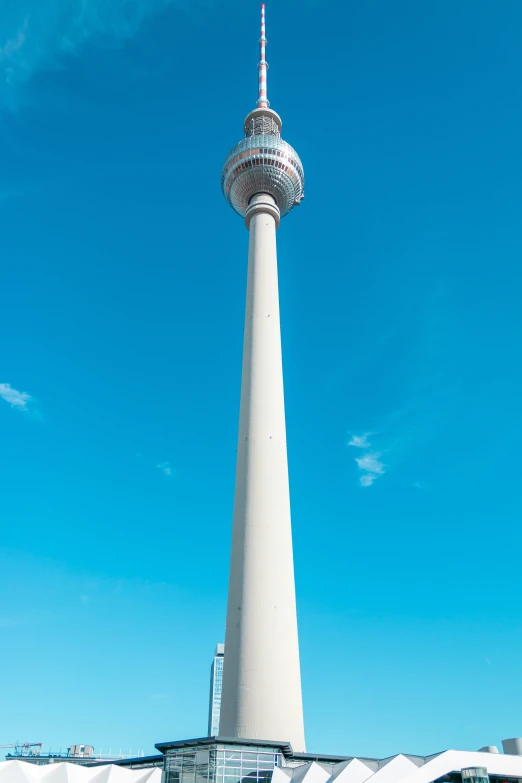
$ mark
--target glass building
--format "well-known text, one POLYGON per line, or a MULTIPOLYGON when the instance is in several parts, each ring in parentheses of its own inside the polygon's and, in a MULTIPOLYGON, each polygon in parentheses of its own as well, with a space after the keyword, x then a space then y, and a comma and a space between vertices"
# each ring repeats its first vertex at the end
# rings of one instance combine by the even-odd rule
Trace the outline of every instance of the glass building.
POLYGON ((217 644, 215 653, 211 667, 208 726, 208 736, 213 737, 218 736, 219 732, 220 713, 222 690, 223 674, 224 652, 224 644, 217 644))
POLYGON ((489 778, 487 769, 483 767, 472 767, 468 768, 463 768, 461 771, 462 783, 489 783, 489 778))
POLYGON ((230 746, 216 742, 206 747, 199 745, 184 748, 167 750, 165 757, 165 783, 237 783, 245 779, 249 781, 265 781, 271 778, 273 768, 278 765, 280 753, 265 746, 259 747, 236 745, 230 746))
MULTIPOLYGON (((293 754, 291 746, 287 743, 242 739, 214 737, 190 741, 156 744, 156 748, 164 754, 165 783, 265 783, 271 780, 274 767, 295 767, 317 758, 309 757, 304 754, 293 754)), ((344 759, 344 757, 321 757, 321 761, 333 764, 344 759)))

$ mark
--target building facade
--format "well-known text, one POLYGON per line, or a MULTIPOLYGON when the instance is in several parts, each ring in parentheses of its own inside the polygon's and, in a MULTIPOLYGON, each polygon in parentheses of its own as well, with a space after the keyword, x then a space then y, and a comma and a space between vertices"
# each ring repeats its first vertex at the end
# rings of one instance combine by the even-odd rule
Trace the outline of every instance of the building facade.
POLYGON ((217 644, 211 668, 209 702, 208 727, 208 737, 216 737, 219 733, 219 728, 222 690, 223 676, 224 652, 225 647, 224 644, 217 644))
POLYGON ((401 754, 383 759, 348 756, 337 756, 295 752, 289 743, 215 737, 176 742, 157 743, 158 755, 107 762, 96 761, 80 766, 57 759, 48 759, 46 767, 35 767, 24 758, 0 763, 0 783, 71 783, 175 783, 522 783, 522 739, 503 740, 503 754, 493 745, 477 751, 463 751, 449 750, 428 756, 401 754), (114 770, 118 766, 134 774, 121 774, 114 770))
MULTIPOLYGON (((522 783, 522 755, 501 753, 494 746, 478 751, 460 751, 450 750, 428 756, 401 754, 384 759, 348 756, 336 756, 295 752, 289 743, 240 739, 236 740, 218 737, 157 744, 156 748, 164 754, 164 783, 280 783, 405 783, 511 783, 522 783)), ((502 746, 513 749, 515 740, 505 740, 502 746)))

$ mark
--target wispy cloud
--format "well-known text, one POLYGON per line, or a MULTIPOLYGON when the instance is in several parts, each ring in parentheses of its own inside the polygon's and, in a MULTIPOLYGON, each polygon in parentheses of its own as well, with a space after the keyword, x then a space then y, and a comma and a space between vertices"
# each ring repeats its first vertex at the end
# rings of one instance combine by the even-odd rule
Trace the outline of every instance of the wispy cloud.
POLYGON ((430 491, 430 486, 425 482, 418 481, 414 481, 411 485, 411 487, 420 491, 422 491, 426 492, 430 491))
POLYGON ((384 465, 379 459, 381 455, 380 453, 369 453, 361 457, 356 459, 356 461, 360 470, 373 474, 380 475, 384 472, 384 465))
POLYGON ((167 477, 174 477, 178 475, 177 469, 167 459, 156 463, 157 457, 149 456, 140 451, 134 453, 135 458, 141 462, 148 469, 152 469, 153 466, 167 477))
POLYGON ((351 434, 346 446, 364 450, 362 456, 355 457, 355 461, 360 471, 359 483, 363 487, 368 487, 372 485, 378 477, 382 476, 385 472, 385 465, 381 460, 382 452, 374 451, 370 451, 371 444, 368 439, 370 432, 367 432, 361 435, 351 434))
POLYGON ((156 467, 160 470, 167 476, 172 476, 173 472, 173 470, 169 462, 165 460, 165 462, 158 463, 156 467))
POLYGON ((363 449, 372 446, 368 441, 368 437, 370 433, 365 433, 365 434, 358 436, 354 434, 351 435, 351 438, 347 445, 350 446, 363 449))
POLYGON ((0 383, 0 398, 2 399, 13 407, 19 410, 27 410, 27 405, 32 399, 31 395, 25 392, 21 392, 15 389, 8 383, 0 383))
POLYGON ((109 44, 130 39, 136 32, 147 17, 160 12, 171 5, 188 9, 198 4, 198 0, 18 0, 18 3, 0 3, 0 86, 4 99, 12 94, 17 85, 29 81, 38 70, 60 67, 65 55, 76 55, 87 42, 109 44))
POLYGON ((361 472, 360 481, 360 485, 364 487, 371 486, 378 477, 384 474, 385 470, 385 464, 380 460, 381 454, 377 452, 368 453, 359 458, 356 458, 355 460, 361 472))

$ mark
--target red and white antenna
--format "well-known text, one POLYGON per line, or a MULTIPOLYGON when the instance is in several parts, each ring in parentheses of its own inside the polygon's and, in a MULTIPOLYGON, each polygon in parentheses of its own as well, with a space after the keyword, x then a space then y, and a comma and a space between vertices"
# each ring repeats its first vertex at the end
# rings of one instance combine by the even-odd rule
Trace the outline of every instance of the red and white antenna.
POLYGON ((264 2, 261 6, 261 36, 259 41, 260 45, 260 61, 258 66, 259 74, 259 93, 257 103, 257 108, 269 108, 269 103, 267 97, 267 73, 268 65, 265 58, 265 54, 267 41, 265 33, 265 5, 264 2))

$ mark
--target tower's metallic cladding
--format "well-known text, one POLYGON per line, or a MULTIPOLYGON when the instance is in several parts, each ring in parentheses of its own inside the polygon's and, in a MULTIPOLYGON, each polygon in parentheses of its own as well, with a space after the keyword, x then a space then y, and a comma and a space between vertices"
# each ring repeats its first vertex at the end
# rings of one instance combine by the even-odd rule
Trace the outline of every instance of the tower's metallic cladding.
POLYGON ((258 109, 249 114, 246 121, 246 137, 235 146, 226 158, 222 175, 222 187, 225 197, 236 212, 245 217, 249 202, 253 195, 262 192, 268 193, 273 196, 280 211, 281 216, 285 216, 294 206, 299 204, 303 197, 304 175, 302 164, 295 150, 280 137, 281 122, 278 116, 269 109, 258 109))
POLYGON ((304 174, 298 154, 281 138, 281 119, 269 106, 266 89, 264 6, 262 6, 259 75, 259 97, 256 108, 245 120, 245 138, 229 154, 223 167, 222 186, 224 196, 237 213, 245 217, 250 236, 239 433, 238 442, 232 547, 228 600, 220 732, 221 736, 268 740, 290 741, 295 751, 305 751, 292 545, 279 311, 276 242, 276 231, 280 221, 303 198, 304 174))

